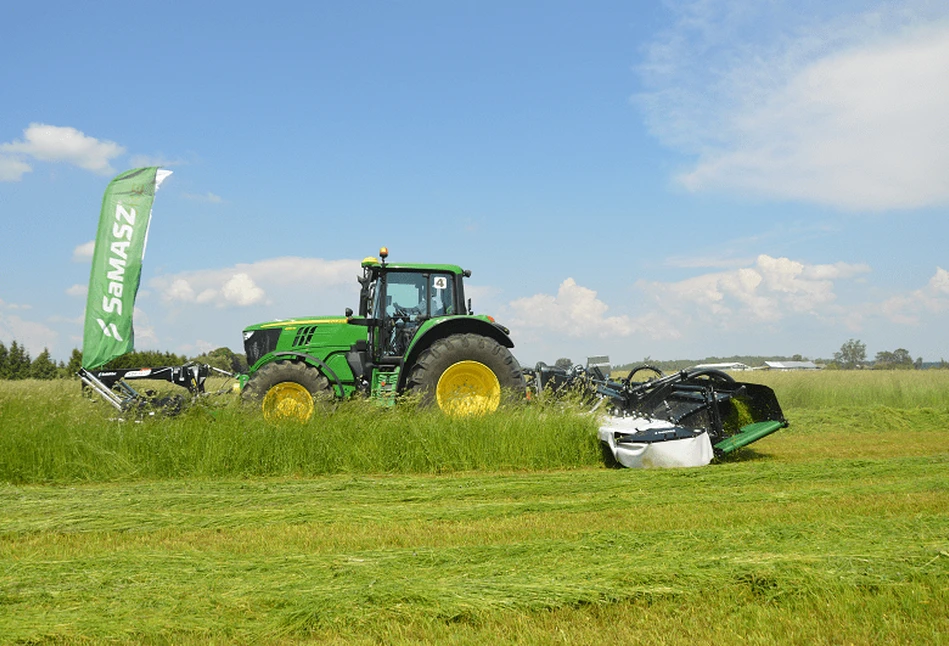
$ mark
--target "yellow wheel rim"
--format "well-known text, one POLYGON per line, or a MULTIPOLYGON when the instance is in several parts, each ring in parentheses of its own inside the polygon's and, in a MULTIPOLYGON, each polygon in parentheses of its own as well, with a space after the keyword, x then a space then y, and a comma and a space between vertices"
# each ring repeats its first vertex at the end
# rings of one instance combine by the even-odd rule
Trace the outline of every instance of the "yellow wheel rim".
POLYGON ((262 410, 265 418, 272 421, 287 420, 294 420, 306 423, 312 416, 314 411, 314 402, 313 397, 305 387, 295 382, 281 382, 271 387, 267 392, 262 401, 262 410))
POLYGON ((500 384, 494 372, 485 365, 476 361, 466 360, 455 363, 443 372, 436 386, 436 399, 440 409, 453 416, 479 415, 495 411, 500 404, 501 396, 500 384))

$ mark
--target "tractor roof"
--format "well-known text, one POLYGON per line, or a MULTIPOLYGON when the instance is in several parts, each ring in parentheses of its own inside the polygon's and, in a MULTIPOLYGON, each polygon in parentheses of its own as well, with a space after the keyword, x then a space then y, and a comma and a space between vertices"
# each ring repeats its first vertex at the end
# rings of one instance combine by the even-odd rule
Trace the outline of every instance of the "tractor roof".
POLYGON ((371 257, 366 257, 360 265, 364 268, 382 268, 383 266, 389 271, 397 270, 420 271, 429 271, 434 272, 449 273, 457 275, 467 275, 467 272, 457 265, 451 264, 402 263, 386 263, 383 265, 377 258, 371 257))

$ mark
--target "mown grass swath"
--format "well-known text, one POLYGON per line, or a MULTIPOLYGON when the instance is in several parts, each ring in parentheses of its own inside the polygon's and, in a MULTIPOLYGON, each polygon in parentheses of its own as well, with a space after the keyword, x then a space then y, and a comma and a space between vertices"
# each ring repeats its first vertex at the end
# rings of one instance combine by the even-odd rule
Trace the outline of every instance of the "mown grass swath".
POLYGON ((851 400, 825 406, 838 374, 769 375, 792 426, 740 451, 734 459, 697 469, 640 471, 603 469, 588 418, 558 411, 553 405, 518 408, 498 417, 461 422, 408 407, 385 409, 346 404, 313 425, 270 426, 229 406, 197 409, 181 419, 109 422, 110 412, 70 391, 43 391, 27 386, 0 390, 0 565, 0 643, 458 643, 786 643, 809 644, 949 643, 949 401, 922 374, 897 388, 861 375, 851 382, 851 400), (799 388, 791 406, 783 388, 799 388), (310 446, 325 441, 335 452, 310 446))
POLYGON ((679 643, 746 640, 758 643, 939 643, 949 629, 949 493, 945 478, 946 454, 871 460, 817 460, 808 464, 747 461, 704 469, 638 472, 597 470, 446 476, 335 476, 305 480, 225 481, 202 480, 1 488, 0 555, 2 559, 0 633, 12 639, 65 643, 107 639, 121 643, 276 643, 310 639, 334 639, 368 643, 428 642, 601 643, 605 635, 622 642, 679 643))

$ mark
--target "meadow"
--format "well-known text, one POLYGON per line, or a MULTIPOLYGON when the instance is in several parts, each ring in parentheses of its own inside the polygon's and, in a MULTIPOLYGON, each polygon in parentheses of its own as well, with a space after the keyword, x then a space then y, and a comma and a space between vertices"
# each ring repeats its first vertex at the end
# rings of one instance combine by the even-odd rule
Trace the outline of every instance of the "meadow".
POLYGON ((568 405, 536 402, 480 419, 452 420, 407 404, 384 410, 361 401, 337 403, 307 425, 271 425, 225 396, 174 418, 116 419, 115 411, 82 396, 75 382, 0 382, 0 643, 88 644, 307 643, 590 644, 607 642, 808 644, 949 643, 949 371, 746 373, 738 377, 772 385, 792 426, 705 468, 655 471, 610 470, 603 467, 595 439, 596 421, 568 405))

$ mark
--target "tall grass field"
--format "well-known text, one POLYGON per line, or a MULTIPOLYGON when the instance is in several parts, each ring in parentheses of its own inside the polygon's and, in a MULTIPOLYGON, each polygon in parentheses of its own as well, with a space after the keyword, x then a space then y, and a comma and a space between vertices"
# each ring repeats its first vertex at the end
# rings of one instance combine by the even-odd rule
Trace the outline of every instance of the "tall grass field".
POLYGON ((610 470, 601 464, 595 419, 571 405, 538 401, 481 418, 457 420, 407 404, 388 409, 357 400, 329 406, 308 424, 272 425, 228 395, 197 404, 181 416, 121 420, 112 408, 82 396, 75 382, 0 382, 0 644, 280 644, 313 643, 402 644, 564 643, 949 644, 949 371, 744 373, 737 377, 773 386, 792 426, 705 468, 660 470, 610 470))

